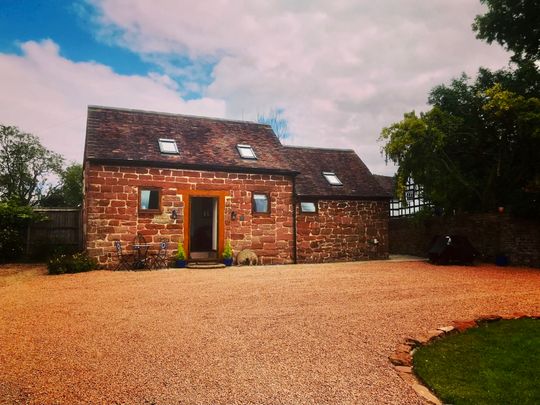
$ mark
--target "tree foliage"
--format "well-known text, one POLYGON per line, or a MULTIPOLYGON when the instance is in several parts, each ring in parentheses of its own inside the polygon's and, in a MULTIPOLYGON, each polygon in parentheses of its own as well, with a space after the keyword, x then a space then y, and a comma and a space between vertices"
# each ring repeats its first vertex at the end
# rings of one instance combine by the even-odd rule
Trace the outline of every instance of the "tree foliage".
POLYGON ((290 137, 290 133, 288 129, 288 123, 287 119, 283 116, 284 110, 280 108, 276 109, 272 109, 269 113, 265 114, 258 114, 257 121, 258 123, 263 124, 270 125, 276 135, 280 141, 282 141, 290 137))
POLYGON ((432 106, 430 110, 419 115, 414 112, 406 113, 403 120, 383 129, 381 139, 386 142, 383 148, 384 155, 399 166, 397 176, 398 190, 403 190, 408 176, 423 185, 426 197, 439 206, 449 211, 473 211, 490 210, 502 205, 512 208, 516 212, 527 211, 527 215, 539 215, 540 167, 540 123, 539 72, 526 65, 513 71, 504 70, 493 72, 482 68, 474 81, 464 75, 447 85, 436 86, 430 93, 429 102, 432 106))
POLYGON ((40 201, 40 206, 51 207, 77 207, 81 205, 83 200, 83 169, 81 164, 73 163, 60 173, 60 182, 51 193, 40 201))
POLYGON ((514 61, 527 60, 533 61, 540 59, 540 0, 479 0, 488 7, 488 11, 482 15, 477 15, 473 24, 473 29, 477 34, 477 38, 485 40, 491 44, 494 40, 510 51, 514 52, 514 61))
POLYGON ((0 202, 0 262, 19 259, 24 252, 25 244, 25 237, 27 228, 30 223, 36 222, 45 219, 41 215, 36 213, 28 206, 22 206, 13 201, 7 202, 0 202))
POLYGON ((22 132, 17 127, 0 125, 0 200, 15 200, 24 205, 34 205, 51 190, 50 184, 47 179, 48 175, 61 173, 63 159, 60 155, 49 150, 42 146, 38 138, 34 135, 22 132))

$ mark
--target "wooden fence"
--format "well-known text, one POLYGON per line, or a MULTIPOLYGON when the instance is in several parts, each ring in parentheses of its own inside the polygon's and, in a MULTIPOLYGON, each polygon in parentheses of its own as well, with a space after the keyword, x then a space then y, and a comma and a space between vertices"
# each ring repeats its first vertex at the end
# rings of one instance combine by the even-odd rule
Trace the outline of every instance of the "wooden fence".
POLYGON ((58 248, 67 251, 75 251, 83 249, 82 218, 81 209, 77 208, 37 208, 33 210, 45 216, 46 220, 30 225, 27 231, 26 254, 29 256, 40 256, 58 248))

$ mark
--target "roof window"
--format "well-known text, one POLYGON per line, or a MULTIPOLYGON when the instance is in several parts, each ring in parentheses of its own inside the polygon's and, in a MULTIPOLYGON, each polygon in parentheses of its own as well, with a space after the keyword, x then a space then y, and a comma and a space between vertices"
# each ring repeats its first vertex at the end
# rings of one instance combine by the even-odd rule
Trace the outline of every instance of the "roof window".
POLYGON ((334 172, 322 172, 323 175, 327 181, 330 185, 338 186, 343 185, 343 184, 334 172))
POLYGON ((237 144, 236 146, 239 153, 242 158, 247 159, 257 159, 257 157, 253 149, 250 145, 241 144, 237 144))
POLYGON ((161 138, 158 142, 159 142, 159 146, 160 150, 161 153, 172 154, 179 154, 179 151, 175 140, 171 139, 165 139, 161 138))

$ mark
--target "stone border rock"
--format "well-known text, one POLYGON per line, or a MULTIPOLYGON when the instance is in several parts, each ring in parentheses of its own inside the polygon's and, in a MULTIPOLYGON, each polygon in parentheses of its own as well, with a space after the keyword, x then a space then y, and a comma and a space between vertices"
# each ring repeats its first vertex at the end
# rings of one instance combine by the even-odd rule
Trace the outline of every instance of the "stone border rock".
POLYGON ((540 314, 534 315, 516 312, 510 315, 489 315, 481 316, 474 320, 457 320, 452 322, 452 325, 439 327, 419 336, 413 337, 407 337, 403 343, 399 345, 393 355, 389 356, 389 359, 399 376, 421 397, 430 403, 438 405, 443 405, 443 402, 436 397, 420 380, 415 374, 413 368, 413 354, 418 347, 426 345, 431 342, 453 333, 460 333, 472 328, 477 327, 479 323, 492 322, 500 320, 510 320, 526 318, 535 319, 540 319, 540 314))

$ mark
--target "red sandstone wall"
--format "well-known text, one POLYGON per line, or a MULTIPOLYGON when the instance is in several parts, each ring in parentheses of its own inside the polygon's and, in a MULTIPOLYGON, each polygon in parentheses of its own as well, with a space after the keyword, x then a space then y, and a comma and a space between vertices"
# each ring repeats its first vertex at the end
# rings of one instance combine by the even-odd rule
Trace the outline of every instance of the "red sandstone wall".
POLYGON ((388 255, 388 201, 371 201, 353 200, 349 201, 335 200, 319 200, 318 205, 318 214, 302 214, 297 207, 297 258, 299 263, 308 263, 346 261, 373 259, 386 259, 388 255), (374 239, 378 239, 378 244, 373 243, 374 239))
POLYGON ((131 242, 137 233, 143 234, 148 242, 159 242, 163 237, 171 240, 170 253, 175 253, 176 243, 184 238, 184 203, 181 191, 192 190, 226 190, 228 195, 225 199, 225 239, 230 239, 235 254, 245 248, 254 249, 263 264, 280 264, 292 262, 293 240, 292 215, 292 181, 286 176, 179 170, 150 168, 115 167, 99 165, 87 164, 85 176, 86 191, 85 198, 86 238, 87 251, 90 255, 97 258, 101 266, 112 267, 116 261, 113 241, 118 238, 125 244, 131 242), (162 188, 162 214, 139 214, 138 209, 138 189, 141 186, 162 188), (252 191, 269 193, 271 202, 271 215, 252 215, 251 210, 251 195, 252 191), (173 209, 177 209, 178 217, 176 221, 169 218, 173 209), (237 212, 237 220, 231 221, 231 211, 237 212))
POLYGON ((470 213, 451 216, 420 218, 391 218, 389 230, 390 240, 390 252, 398 254, 407 254, 426 257, 433 237, 437 235, 454 234, 467 237, 471 243, 480 253, 479 261, 494 263, 496 255, 501 253, 507 255, 512 265, 518 265, 540 267, 540 221, 528 220, 515 218, 507 214, 489 213, 470 213))

